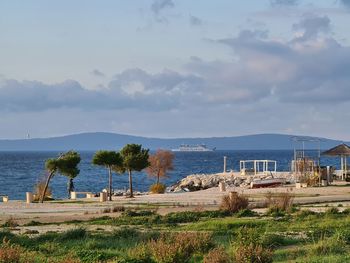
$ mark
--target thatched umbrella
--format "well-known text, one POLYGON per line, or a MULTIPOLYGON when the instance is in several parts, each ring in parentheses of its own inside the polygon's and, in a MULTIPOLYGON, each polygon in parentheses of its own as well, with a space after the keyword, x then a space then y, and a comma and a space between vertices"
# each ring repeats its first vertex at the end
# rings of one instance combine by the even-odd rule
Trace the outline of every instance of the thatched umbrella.
POLYGON ((347 145, 343 143, 328 150, 322 153, 322 155, 333 156, 340 156, 341 158, 341 165, 342 175, 342 179, 344 179, 344 175, 347 171, 347 157, 350 156, 350 147, 347 145))

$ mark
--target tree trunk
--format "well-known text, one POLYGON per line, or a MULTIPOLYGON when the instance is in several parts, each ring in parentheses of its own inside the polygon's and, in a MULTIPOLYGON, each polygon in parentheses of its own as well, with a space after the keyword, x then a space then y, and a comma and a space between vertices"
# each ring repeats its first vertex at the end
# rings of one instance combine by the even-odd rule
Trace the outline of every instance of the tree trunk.
POLYGON ((157 177, 157 184, 159 184, 160 178, 160 174, 158 170, 157 177))
POLYGON ((41 195, 40 200, 41 203, 43 203, 46 193, 48 186, 52 176, 54 173, 55 172, 50 172, 49 176, 47 178, 43 192, 41 195))
POLYGON ((109 184, 108 197, 109 201, 112 201, 112 175, 111 166, 108 167, 109 173, 109 184))
POLYGON ((74 187, 73 178, 69 178, 68 185, 68 189, 67 187, 68 191, 68 197, 70 200, 71 194, 71 192, 74 191, 74 187))
POLYGON ((129 176, 129 182, 130 194, 130 198, 133 198, 134 197, 133 192, 132 177, 131 170, 128 170, 129 176))

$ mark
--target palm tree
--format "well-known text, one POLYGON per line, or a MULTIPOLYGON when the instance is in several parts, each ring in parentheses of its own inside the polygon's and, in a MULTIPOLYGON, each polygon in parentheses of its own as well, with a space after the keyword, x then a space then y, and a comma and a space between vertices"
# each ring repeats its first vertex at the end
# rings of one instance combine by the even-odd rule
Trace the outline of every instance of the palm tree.
POLYGON ((113 151, 97 151, 94 156, 92 162, 94 165, 103 166, 107 168, 108 169, 109 181, 109 192, 108 190, 109 201, 112 201, 112 170, 117 170, 117 167, 122 167, 122 158, 120 154, 120 153, 113 151))
POLYGON ((130 197, 134 197, 133 192, 132 175, 132 171, 140 171, 144 169, 149 166, 148 157, 149 159, 149 151, 148 149, 144 149, 143 150, 142 145, 134 144, 126 144, 120 152, 123 161, 123 165, 122 166, 128 173, 129 177, 129 181, 130 197))

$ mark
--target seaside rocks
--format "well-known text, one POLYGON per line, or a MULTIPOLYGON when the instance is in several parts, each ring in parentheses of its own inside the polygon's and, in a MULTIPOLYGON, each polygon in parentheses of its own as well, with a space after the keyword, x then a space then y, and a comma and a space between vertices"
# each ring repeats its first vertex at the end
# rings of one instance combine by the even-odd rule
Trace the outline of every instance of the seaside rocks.
POLYGON ((195 191, 202 190, 218 186, 220 182, 224 182, 228 185, 232 185, 233 186, 238 184, 240 180, 238 180, 230 174, 194 174, 188 176, 184 178, 173 186, 167 188, 167 192, 174 192, 191 191, 195 191))
MULTIPOLYGON (((232 173, 219 173, 217 174, 193 174, 186 177, 181 180, 175 184, 167 188, 166 192, 185 192, 203 190, 214 187, 218 187, 220 182, 224 182, 227 186, 244 187, 249 187, 251 182, 256 178, 252 176, 243 176, 235 175, 232 173)), ((294 177, 287 173, 285 174, 280 174, 279 176, 285 177, 287 183, 293 182, 293 178, 294 177)), ((262 179, 270 176, 265 176, 259 178, 262 179)))

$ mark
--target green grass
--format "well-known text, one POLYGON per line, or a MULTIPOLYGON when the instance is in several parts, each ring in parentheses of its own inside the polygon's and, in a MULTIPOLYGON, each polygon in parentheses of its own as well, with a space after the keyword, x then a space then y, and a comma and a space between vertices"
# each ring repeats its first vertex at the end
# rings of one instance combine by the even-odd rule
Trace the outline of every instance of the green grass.
MULTIPOLYGON (((85 222, 67 222, 77 224, 77 228, 61 233, 50 232, 32 237, 25 235, 16 235, 11 233, 6 229, 0 230, 0 242, 5 239, 33 254, 32 258, 39 262, 45 262, 47 258, 59 262, 68 256, 80 262, 155 262, 149 258, 136 261, 131 260, 130 255, 141 249, 143 244, 147 244, 152 240, 157 240, 162 234, 167 236, 171 233, 187 232, 194 233, 211 233, 215 246, 221 246, 231 255, 235 244, 245 242, 249 244, 253 242, 265 248, 273 249, 273 262, 350 262, 350 213, 341 213, 335 209, 330 209, 323 213, 319 214, 307 211, 300 211, 277 218, 269 216, 258 216, 247 211, 232 215, 219 211, 187 212, 171 213, 162 217, 152 210, 139 210, 127 211, 119 217, 114 218, 107 216, 92 219, 85 222), (102 231, 91 232, 86 230, 87 225, 99 225, 100 230, 107 226, 111 226, 115 228, 112 232, 102 231), (243 215, 251 217, 238 217, 243 215)), ((205 255, 201 252, 195 252, 189 262, 201 262, 205 255)), ((26 225, 34 225, 40 227, 40 223, 34 221, 26 225)), ((170 242, 164 246, 170 246, 170 242)))

